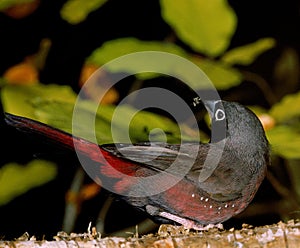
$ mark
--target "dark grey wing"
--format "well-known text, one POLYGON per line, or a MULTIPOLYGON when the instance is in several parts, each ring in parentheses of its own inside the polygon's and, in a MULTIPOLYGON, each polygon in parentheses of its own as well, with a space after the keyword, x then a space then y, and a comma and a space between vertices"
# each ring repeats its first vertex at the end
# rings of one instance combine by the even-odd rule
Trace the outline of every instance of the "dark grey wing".
POLYGON ((197 158, 198 153, 194 152, 190 152, 196 150, 199 146, 199 144, 189 143, 181 145, 179 144, 174 144, 158 143, 152 142, 150 143, 126 144, 109 144, 101 146, 104 149, 112 153, 116 156, 136 162, 140 163, 143 167, 151 167, 151 168, 159 171, 163 171, 167 169, 171 166, 175 169, 170 172, 174 174, 180 174, 179 167, 185 166, 185 165, 190 162, 190 169, 193 165, 193 161, 197 158), (176 172, 175 168, 178 168, 177 173, 176 172), (195 147, 192 150, 191 147, 195 147))

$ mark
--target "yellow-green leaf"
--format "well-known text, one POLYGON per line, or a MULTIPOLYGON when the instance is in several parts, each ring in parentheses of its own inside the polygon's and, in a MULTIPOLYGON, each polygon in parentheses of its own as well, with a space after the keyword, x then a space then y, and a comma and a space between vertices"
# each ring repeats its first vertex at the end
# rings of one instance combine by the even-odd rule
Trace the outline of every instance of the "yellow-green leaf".
MULTIPOLYGON (((145 51, 158 51, 175 54, 184 58, 196 64, 200 69, 204 71, 217 89, 226 89, 238 85, 242 80, 242 75, 237 70, 224 65, 218 62, 203 58, 196 57, 186 52, 186 51, 172 43, 156 41, 143 41, 133 38, 122 38, 120 39, 108 41, 98 48, 87 58, 87 62, 96 65, 101 66, 117 58, 130 53, 145 51)), ((112 72, 126 72, 130 73, 134 72, 144 64, 140 61, 123 64, 118 63, 117 66, 110 65, 109 69, 112 72)), ((183 72, 183 68, 174 66, 167 62, 160 61, 160 68, 165 67, 166 71, 173 71, 174 74, 181 75, 183 72)), ((153 73, 143 73, 135 75, 142 80, 152 78, 158 75, 153 73)), ((192 89, 199 90, 206 86, 200 83, 196 85, 189 85, 192 89)), ((150 60, 146 56, 145 59, 150 60)))
POLYGON ((213 83, 217 90, 225 90, 238 85, 242 82, 243 77, 241 73, 237 70, 221 63, 220 62, 207 59, 203 59, 199 58, 195 57, 197 58, 192 58, 192 61, 199 66, 210 79, 213 83))
POLYGON ((38 84, 36 85, 27 86, 15 85, 5 85, 1 90, 1 99, 4 111, 17 115, 28 117, 34 119, 42 118, 37 116, 35 104, 37 106, 42 99, 43 102, 47 101, 50 105, 52 101, 53 102, 61 101, 67 103, 75 103, 76 95, 69 86, 49 85, 38 84))
MULTIPOLYGON (((138 111, 134 108, 128 105, 122 105, 117 107, 116 112, 110 112, 114 115, 113 124, 112 122, 113 127, 112 131, 118 133, 113 136, 118 139, 112 142, 131 142, 128 139, 128 133, 132 142, 148 141, 150 132, 154 129, 162 129, 166 136, 157 134, 155 137, 155 141, 176 142, 181 142, 181 136, 179 128, 177 124, 169 119, 153 113, 145 111, 138 111)), ((103 110, 101 106, 98 114, 102 116, 107 116, 103 110)), ((113 116, 112 115, 108 118, 111 122, 113 116)), ((182 136, 186 136, 183 133, 182 136)))
POLYGON ((44 184, 54 179, 57 173, 57 169, 55 164, 51 162, 43 160, 34 160, 25 165, 21 165, 16 163, 10 163, 3 166, 0 170, 0 206, 7 203, 16 197, 24 193, 33 188, 44 184))
MULTIPOLYGON (((149 51, 159 51, 174 54, 186 58, 188 57, 187 53, 183 49, 172 43, 167 42, 153 41, 142 41, 135 38, 127 37, 129 38, 122 38, 109 41, 105 42, 102 46, 97 49, 87 58, 87 62, 96 65, 101 66, 115 59, 128 54, 136 52, 149 51)), ((131 61, 131 63, 121 64, 112 64, 109 69, 113 72, 126 72, 131 73, 144 66, 143 61, 131 61)), ((154 73, 141 73, 136 75, 139 79, 143 80, 147 79, 152 78, 158 75, 154 73)), ((162 61, 161 66, 169 67, 169 63, 163 63, 162 61)), ((172 71, 171 69, 168 71, 172 71)))
POLYGON ((60 12, 62 18, 72 24, 77 24, 85 20, 89 13, 97 9, 107 2, 107 0, 87 0, 89 1, 83 0, 68 0, 63 6, 60 12))
MULTIPOLYGON (((132 142, 147 141, 150 133, 155 128, 159 128, 166 133, 166 138, 168 142, 180 142, 181 139, 189 140, 194 139, 184 133, 181 134, 177 124, 169 119, 146 111, 138 111, 135 116, 131 116, 138 110, 126 105, 122 106, 117 106, 119 112, 115 113, 116 106, 110 105, 100 105, 99 109, 97 103, 88 100, 80 101, 80 118, 78 122, 73 122, 73 112, 75 101, 77 96, 69 87, 56 85, 14 86, 8 85, 2 89, 1 94, 4 110, 10 113, 34 119, 69 133, 72 133, 73 127, 77 128, 76 135, 89 140, 94 141, 94 127, 98 144, 117 142, 129 142, 127 134, 129 134, 132 142), (91 117, 96 119, 92 129, 87 128, 91 117), (112 136, 112 125, 114 126, 114 136, 112 136), (114 121, 112 124, 112 118, 115 114, 114 121), (128 116, 133 117, 128 121, 128 116)), ((162 140, 165 136, 159 137, 157 134, 156 141, 162 140)))
POLYGON ((300 130, 299 128, 297 129, 289 126, 279 125, 271 129, 266 132, 267 137, 271 145, 273 152, 287 159, 300 159, 300 130))
POLYGON ((132 37, 128 37, 107 41, 100 47, 93 52, 87 59, 87 61, 100 66, 105 64, 110 61, 121 56, 131 53, 145 51, 159 51, 171 53, 181 56, 186 57, 186 53, 183 49, 178 46, 174 44, 169 42, 153 41, 144 41, 132 37))
POLYGON ((233 49, 227 52, 222 56, 221 61, 229 65, 239 64, 240 65, 249 65, 254 62, 257 57, 266 51, 272 48, 276 45, 276 43, 275 39, 271 38, 262 38, 253 43, 249 44, 239 47, 233 49))
POLYGON ((226 0, 189 0, 187 1, 183 0, 162 0, 160 1, 162 12, 162 16, 169 25, 172 26, 179 38, 190 46, 196 51, 203 53, 210 56, 217 56, 223 53, 227 48, 236 29, 237 22, 237 18, 233 10, 229 5, 226 0))
POLYGON ((288 95, 287 95, 278 103, 275 104, 270 110, 270 115, 274 117, 275 118, 277 122, 284 123, 288 122, 296 117, 300 117, 300 92, 297 93, 288 95))
MULTIPOLYGON (((108 143, 131 142, 135 143, 149 140, 150 132, 155 129, 161 129, 166 135, 155 135, 155 141, 163 141, 171 143, 179 142, 183 139, 186 140, 193 140, 193 138, 188 136, 184 131, 180 133, 179 127, 176 123, 165 117, 146 111, 140 111, 128 105, 115 106, 105 105, 101 105, 96 113, 95 124, 95 131, 98 144, 108 143), (129 136, 131 140, 127 140, 129 136)), ((83 115, 80 122, 76 124, 81 135, 80 136, 90 140, 92 140, 92 134, 83 128, 90 125, 83 125, 88 118, 84 118, 85 114, 89 115, 93 112, 92 109, 95 109, 92 102, 84 102, 81 106, 83 110, 80 114, 83 115)))

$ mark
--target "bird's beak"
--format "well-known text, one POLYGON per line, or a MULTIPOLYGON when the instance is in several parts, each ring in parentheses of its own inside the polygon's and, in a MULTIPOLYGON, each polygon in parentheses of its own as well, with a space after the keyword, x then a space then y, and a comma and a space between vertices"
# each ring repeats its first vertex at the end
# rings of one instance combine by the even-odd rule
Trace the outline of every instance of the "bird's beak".
POLYGON ((210 100, 205 100, 207 101, 203 101, 203 103, 205 106, 211 118, 213 118, 215 110, 216 101, 210 100))
POLYGON ((220 100, 206 100, 199 98, 201 97, 196 97, 195 99, 194 97, 193 105, 195 106, 199 104, 200 104, 204 105, 209 114, 211 118, 212 119, 214 115, 215 111, 216 105, 220 100))
POLYGON ((205 107, 210 117, 212 134, 211 137, 211 143, 216 143, 220 141, 225 140, 226 136, 226 118, 224 108, 223 110, 221 105, 219 107, 221 100, 208 100, 200 99, 200 97, 194 99, 194 106, 195 106, 201 102, 205 107), (219 118, 218 114, 218 111, 223 111, 219 113, 222 116, 219 118))

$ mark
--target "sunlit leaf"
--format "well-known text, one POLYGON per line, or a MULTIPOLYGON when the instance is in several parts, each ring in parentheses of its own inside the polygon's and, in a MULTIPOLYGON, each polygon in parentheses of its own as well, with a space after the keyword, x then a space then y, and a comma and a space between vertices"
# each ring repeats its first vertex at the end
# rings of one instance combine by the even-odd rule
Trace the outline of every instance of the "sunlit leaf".
POLYGON ((29 3, 34 1, 36 0, 1 0, 0 3, 0 10, 6 9, 15 5, 23 3, 29 3))
POLYGON ((95 103, 90 101, 83 101, 80 105, 80 122, 72 123, 73 105, 60 102, 50 104, 46 102, 43 104, 38 105, 36 111, 39 117, 42 117, 43 122, 72 134, 72 127, 76 126, 76 135, 91 141, 94 141, 94 130, 86 129, 90 125, 89 121, 91 116, 95 116, 95 125, 94 125, 96 137, 98 144, 126 142, 134 142, 149 141, 151 134, 156 141, 163 141, 173 143, 182 141, 196 140, 185 132, 184 125, 182 125, 182 133, 180 132, 179 127, 176 123, 165 117, 146 111, 140 111, 128 105, 122 105, 118 106, 110 105, 99 105, 98 111, 94 112, 95 107, 95 103), (161 135, 160 131, 156 134, 151 131, 158 128, 162 130, 165 134, 161 135))
POLYGON ((83 0, 68 0, 63 6, 60 13, 62 18, 72 24, 77 24, 85 20, 89 13, 97 9, 107 2, 107 0, 87 0, 89 1, 83 0))
MULTIPOLYGON (((163 130, 164 134, 162 136, 160 132, 155 133, 151 133, 156 141, 175 142, 175 141, 180 142, 180 131, 178 125, 174 122, 167 118, 156 114, 145 111, 136 112, 137 110, 132 107, 128 105, 117 106, 117 112, 110 112, 115 116, 112 123, 113 127, 113 132, 119 132, 116 134, 114 134, 114 143, 116 137, 118 142, 131 142, 128 139, 128 134, 132 141, 137 142, 144 141, 148 141, 149 139, 150 132, 157 128, 163 130)), ((98 113, 104 117, 108 115, 100 108, 98 113)), ((113 115, 109 116, 109 120, 112 120, 113 115)))
POLYGON ((131 53, 135 52, 148 51, 159 51, 171 53, 181 56, 186 57, 186 53, 183 49, 172 43, 167 42, 153 41, 142 41, 135 38, 128 37, 130 38, 122 38, 109 41, 105 42, 101 47, 95 50, 87 60, 87 61, 101 66, 110 61, 121 56, 131 53))
POLYGON ((237 70, 233 68, 226 66, 223 64, 219 62, 206 59, 193 58, 192 61, 200 67, 210 79, 213 83, 217 90, 225 90, 238 85, 241 83, 243 78, 241 73, 237 70))
POLYGON ((22 165, 15 163, 10 163, 3 166, 0 170, 0 206, 7 203, 16 197, 24 193, 33 188, 44 184, 54 179, 57 173, 57 169, 55 164, 51 162, 42 160, 33 160, 26 165, 22 165))
POLYGON ((253 43, 249 44, 239 47, 233 49, 227 52, 222 56, 221 60, 229 65, 237 64, 242 65, 249 65, 254 62, 257 57, 266 51, 272 48, 276 45, 276 43, 275 39, 271 38, 262 38, 253 43))
MULTIPOLYGON (((133 38, 123 38, 121 39, 113 40, 105 43, 99 48, 95 50, 87 60, 87 62, 96 65, 101 66, 119 57, 133 52, 150 51, 158 51, 170 53, 180 56, 196 64, 210 79, 217 89, 227 89, 242 82, 242 75, 236 70, 215 61, 203 58, 193 56, 174 44, 165 42, 153 41, 143 41, 133 38)), ((140 61, 135 62, 137 63, 117 64, 119 66, 109 67, 112 72, 126 72, 130 73, 134 72, 144 64, 140 61)), ((182 68, 175 67, 166 62, 160 61, 161 68, 165 67, 168 71, 172 71, 178 75, 182 75, 184 69, 182 68)), ((152 78, 159 75, 152 73, 144 73, 135 75, 140 79, 143 80, 152 78)), ((188 85, 196 90, 203 89, 204 86, 200 82, 196 85, 188 85)), ((189 74, 188 76, 194 76, 189 74)))
POLYGON ((271 115, 279 122, 284 123, 288 122, 292 119, 296 118, 296 117, 300 118, 300 92, 297 92, 299 93, 287 95, 278 103, 274 105, 273 106, 270 111, 270 115, 271 115))
POLYGON ((226 0, 212 0, 208 1, 204 0, 191 0, 187 1, 181 0, 161 0, 162 16, 169 25, 172 26, 179 38, 190 46, 196 51, 203 53, 210 56, 217 56, 223 53, 227 48, 236 29, 237 22, 237 18, 233 10, 229 5, 226 0))
POLYGON ((72 134, 72 115, 74 104, 75 103, 71 103, 60 101, 48 101, 44 99, 36 99, 36 101, 32 101, 31 103, 33 108, 34 108, 34 113, 35 119, 39 121, 67 132, 72 134))
POLYGON ((73 122, 73 111, 76 98, 76 94, 68 87, 55 85, 15 86, 8 85, 4 87, 1 93, 4 111, 14 114, 31 118, 67 132, 71 134, 74 126, 80 135, 79 136, 88 140, 94 141, 94 130, 87 129, 91 117, 95 118, 95 123, 94 127, 98 144, 117 142, 129 142, 128 137, 129 133, 131 142, 147 141, 151 132, 154 128, 159 128, 165 132, 166 136, 160 134, 154 135, 155 141, 181 142, 181 139, 190 140, 194 139, 185 133, 181 134, 177 124, 169 119, 156 114, 145 111, 138 111, 132 107, 126 105, 118 106, 118 110, 115 114, 116 106, 110 105, 99 105, 92 101, 86 100, 80 102, 80 121, 77 123, 73 122), (112 126, 115 126, 112 136, 112 126), (112 121, 113 115, 115 120, 112 121))
MULTIPOLYGON (((115 59, 127 54, 136 52, 149 51, 159 51, 174 54, 186 58, 188 57, 187 53, 181 48, 172 43, 167 42, 153 41, 143 41, 133 38, 120 38, 122 39, 117 39, 106 42, 100 47, 93 52, 87 59, 87 62, 96 65, 101 66, 115 59)), ((109 69, 113 72, 126 72, 130 73, 134 72, 139 68, 143 67, 143 61, 133 61, 125 65, 115 64, 111 65, 109 69)), ((139 78, 143 80, 147 79, 152 78, 158 75, 154 73, 142 73, 135 75, 139 78)), ((168 68, 169 64, 162 61, 160 65, 168 68)))
MULTIPOLYGON (((17 115, 28 117, 33 119, 37 119, 38 117, 36 114, 36 109, 35 105, 38 105, 40 100, 51 102, 61 101, 67 103, 75 103, 76 95, 69 86, 47 85, 38 84, 36 85, 26 86, 8 85, 4 86, 1 90, 1 99, 4 111, 17 115)), ((59 111, 57 114, 59 115, 59 111)))
POLYGON ((300 159, 300 129, 293 128, 289 126, 279 125, 271 129, 266 132, 267 137, 271 145, 273 152, 287 159, 300 159))
MULTIPOLYGON (((140 111, 128 105, 113 106, 105 105, 100 105, 100 106, 96 114, 95 127, 96 136, 99 144, 107 143, 132 142, 137 143, 135 142, 147 141, 151 139, 150 134, 154 135, 153 139, 157 141, 171 142, 169 143, 180 142, 182 138, 187 141, 194 139, 184 132, 180 133, 179 127, 176 123, 165 117, 146 111, 140 111), (152 131, 157 128, 162 130, 165 134, 161 135, 160 131, 156 136, 152 131)), ((84 114, 92 113, 91 109, 94 109, 93 103, 86 101, 83 113, 84 114)), ((82 128, 83 134, 88 136, 90 140, 92 134, 82 128)), ((85 119, 83 115, 83 122, 78 124, 83 127, 88 125, 83 125, 85 119)))

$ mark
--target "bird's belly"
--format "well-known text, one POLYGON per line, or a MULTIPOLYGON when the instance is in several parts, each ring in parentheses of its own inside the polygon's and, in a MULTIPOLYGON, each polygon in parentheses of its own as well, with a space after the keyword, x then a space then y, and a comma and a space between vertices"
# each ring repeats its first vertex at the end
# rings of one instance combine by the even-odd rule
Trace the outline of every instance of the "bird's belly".
POLYGON ((162 202, 164 202, 166 210, 176 215, 186 218, 191 219, 201 224, 213 224, 220 223, 225 221, 244 210, 248 206, 249 201, 244 202, 242 198, 237 198, 233 200, 229 201, 217 201, 213 199, 205 192, 198 189, 192 185, 188 183, 182 181, 168 190, 162 193, 161 197, 162 202))

